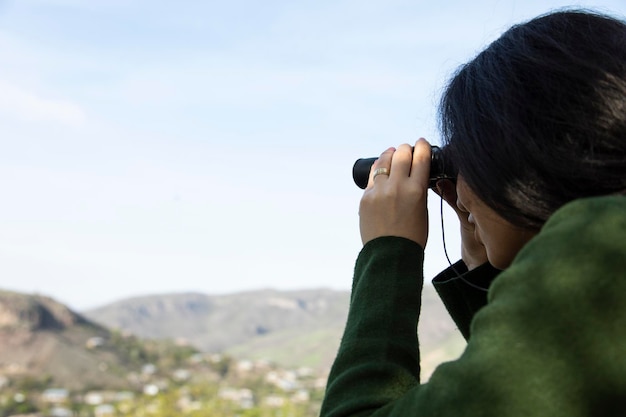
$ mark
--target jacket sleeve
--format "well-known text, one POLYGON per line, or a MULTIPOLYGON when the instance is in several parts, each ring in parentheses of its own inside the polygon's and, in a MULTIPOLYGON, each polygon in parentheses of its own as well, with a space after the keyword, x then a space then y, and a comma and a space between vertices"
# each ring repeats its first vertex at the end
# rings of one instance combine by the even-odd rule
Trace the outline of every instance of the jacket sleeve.
POLYGON ((465 339, 468 340, 470 335, 470 325, 474 316, 487 302, 487 292, 491 283, 501 271, 486 263, 472 270, 468 271, 463 261, 459 261, 436 276, 432 281, 434 287, 454 322, 465 339))
POLYGON ((440 365, 425 384, 419 382, 419 352, 416 328, 420 306, 422 250, 417 244, 400 238, 386 237, 369 242, 363 249, 356 264, 351 305, 345 332, 329 378, 321 417, 413 417, 436 416, 443 417, 584 416, 595 415, 618 416, 626 396, 626 333, 626 280, 620 278, 626 269, 626 198, 617 201, 577 203, 563 209, 546 224, 541 233, 525 246, 508 269, 500 273, 489 289, 488 303, 477 312, 471 324, 471 337, 460 359, 440 365))
POLYGON ((402 396, 419 384, 419 355, 417 347, 417 320, 421 304, 423 249, 416 243, 406 239, 393 237, 382 237, 369 242, 363 248, 357 259, 347 324, 338 353, 329 377, 329 383, 322 410, 321 416, 365 416, 402 396), (377 279, 366 279, 376 275, 377 279))

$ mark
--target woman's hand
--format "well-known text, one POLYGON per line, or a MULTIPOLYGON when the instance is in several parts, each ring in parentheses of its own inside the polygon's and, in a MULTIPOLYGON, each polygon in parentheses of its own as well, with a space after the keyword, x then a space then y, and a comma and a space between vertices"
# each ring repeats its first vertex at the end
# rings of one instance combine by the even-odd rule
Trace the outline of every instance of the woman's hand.
POLYGON ((435 191, 455 210, 459 219, 462 245, 461 250, 461 257, 469 271, 487 262, 488 261, 486 249, 481 243, 476 240, 475 235, 475 226, 468 221, 469 212, 459 209, 457 202, 457 194, 455 184, 449 180, 439 180, 435 191))
POLYGON ((361 200, 359 213, 361 237, 364 244, 378 237, 387 236, 395 236, 407 238, 416 242, 425 248, 428 235, 428 223, 427 200, 431 153, 430 144, 422 138, 415 143, 414 151, 409 144, 400 145, 397 149, 393 148, 386 150, 372 166, 368 184, 361 200))

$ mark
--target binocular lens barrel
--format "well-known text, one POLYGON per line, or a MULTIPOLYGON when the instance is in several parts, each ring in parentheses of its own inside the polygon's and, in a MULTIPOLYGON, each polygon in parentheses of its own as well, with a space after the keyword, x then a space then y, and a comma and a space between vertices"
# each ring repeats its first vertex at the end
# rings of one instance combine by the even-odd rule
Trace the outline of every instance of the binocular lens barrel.
MULTIPOLYGON (((455 180, 455 176, 452 171, 452 167, 446 165, 442 149, 437 146, 431 146, 431 162, 429 180, 429 188, 434 188, 438 180, 445 179, 455 180)), ((375 157, 371 158, 362 158, 357 160, 353 167, 353 177, 354 181, 359 188, 364 189, 367 187, 370 171, 373 164, 378 158, 375 157)))

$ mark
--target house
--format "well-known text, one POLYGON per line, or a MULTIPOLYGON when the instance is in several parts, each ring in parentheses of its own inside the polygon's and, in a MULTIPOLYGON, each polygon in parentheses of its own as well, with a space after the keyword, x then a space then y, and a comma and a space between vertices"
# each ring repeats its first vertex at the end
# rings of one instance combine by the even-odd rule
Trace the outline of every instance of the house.
POLYGON ((44 390, 41 396, 41 401, 50 404, 62 404, 68 401, 69 397, 69 393, 67 389, 57 388, 52 388, 44 390))
POLYGON ((94 408, 94 417, 115 417, 116 415, 116 410, 114 406, 110 404, 101 404, 95 407, 94 408))

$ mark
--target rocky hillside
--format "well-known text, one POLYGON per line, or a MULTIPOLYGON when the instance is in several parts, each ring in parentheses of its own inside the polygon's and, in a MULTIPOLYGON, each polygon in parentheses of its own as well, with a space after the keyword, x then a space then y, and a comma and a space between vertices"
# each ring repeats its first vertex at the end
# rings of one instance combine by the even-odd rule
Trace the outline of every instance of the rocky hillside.
MULTIPOLYGON (((88 321, 83 317, 61 304, 56 302, 51 298, 40 296, 28 296, 14 292, 2 291, 0 294, 0 331, 6 332, 10 332, 46 330, 63 330, 73 326, 88 325, 88 321)), ((95 330, 96 325, 92 325, 95 330)), ((97 330, 105 330, 101 328, 97 330)))
POLYGON ((69 389, 90 387, 95 388, 129 388, 128 373, 134 369, 138 369, 150 359, 158 357, 151 353, 149 346, 133 337, 125 337, 89 320, 49 297, 29 295, 6 291, 0 291, 0 375, 14 381, 35 381, 62 386, 69 389))
MULTIPOLYGON (((264 290, 217 296, 194 293, 154 295, 123 300, 84 313, 88 318, 109 327, 131 332, 141 337, 184 339, 202 351, 229 353, 237 356, 251 358, 266 358, 288 366, 303 365, 325 368, 329 366, 336 352, 347 315, 350 293, 323 289, 284 292, 272 290, 264 290)), ((425 370, 427 374, 437 363, 458 355, 464 343, 431 286, 424 286, 422 320, 419 327, 425 370)))

